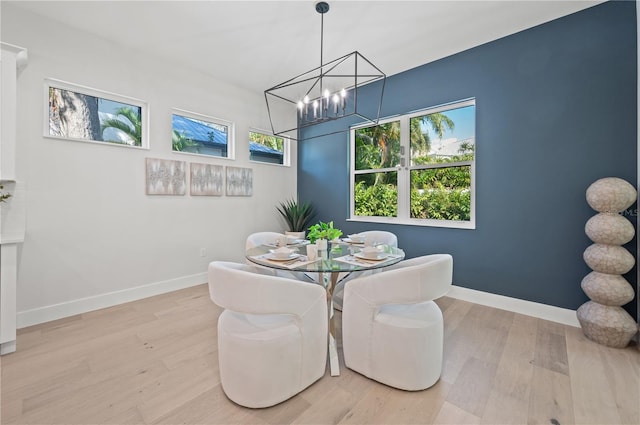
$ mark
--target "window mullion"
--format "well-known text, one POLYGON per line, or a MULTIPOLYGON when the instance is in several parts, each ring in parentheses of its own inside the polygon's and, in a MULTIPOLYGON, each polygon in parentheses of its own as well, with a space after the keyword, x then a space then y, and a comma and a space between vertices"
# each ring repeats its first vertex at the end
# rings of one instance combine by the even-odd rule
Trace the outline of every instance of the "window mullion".
POLYGON ((401 166, 398 167, 397 179, 398 195, 398 217, 405 219, 409 217, 410 213, 410 174, 409 170, 411 161, 410 146, 410 136, 409 117, 402 117, 400 120, 400 145, 404 152, 401 156, 401 166))

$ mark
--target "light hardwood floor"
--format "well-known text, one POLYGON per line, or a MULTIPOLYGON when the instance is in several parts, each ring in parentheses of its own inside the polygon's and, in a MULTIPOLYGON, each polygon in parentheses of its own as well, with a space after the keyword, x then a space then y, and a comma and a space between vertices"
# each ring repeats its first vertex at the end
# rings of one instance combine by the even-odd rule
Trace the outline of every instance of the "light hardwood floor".
POLYGON ((345 368, 341 358, 342 374, 338 377, 325 376, 297 396, 272 408, 254 410, 239 407, 226 398, 220 386, 216 347, 216 320, 221 310, 209 300, 206 284, 196 287, 20 330, 18 336, 18 351, 1 359, 1 424, 134 424, 339 424, 640 424, 640 354, 636 347, 610 349, 587 340, 579 329, 445 297, 437 301, 445 316, 445 358, 441 380, 430 389, 418 392, 405 392, 379 384, 345 368))

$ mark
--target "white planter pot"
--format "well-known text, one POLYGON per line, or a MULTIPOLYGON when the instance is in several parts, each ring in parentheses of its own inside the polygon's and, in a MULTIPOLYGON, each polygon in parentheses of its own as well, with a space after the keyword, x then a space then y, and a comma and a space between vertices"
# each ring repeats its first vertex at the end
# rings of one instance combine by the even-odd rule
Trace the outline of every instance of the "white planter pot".
POLYGON ((305 237, 305 231, 299 232, 295 232, 287 231, 286 230, 285 235, 294 237, 298 239, 304 239, 305 237))

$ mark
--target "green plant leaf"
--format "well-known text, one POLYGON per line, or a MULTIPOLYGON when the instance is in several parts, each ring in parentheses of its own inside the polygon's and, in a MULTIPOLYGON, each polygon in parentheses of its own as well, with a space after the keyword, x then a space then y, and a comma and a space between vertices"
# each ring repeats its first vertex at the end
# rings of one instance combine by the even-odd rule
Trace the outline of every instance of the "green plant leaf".
POLYGON ((292 199, 280 203, 280 204, 276 209, 284 219, 290 231, 295 232, 301 232, 305 230, 315 215, 316 213, 314 208, 310 202, 299 203, 298 201, 292 199))

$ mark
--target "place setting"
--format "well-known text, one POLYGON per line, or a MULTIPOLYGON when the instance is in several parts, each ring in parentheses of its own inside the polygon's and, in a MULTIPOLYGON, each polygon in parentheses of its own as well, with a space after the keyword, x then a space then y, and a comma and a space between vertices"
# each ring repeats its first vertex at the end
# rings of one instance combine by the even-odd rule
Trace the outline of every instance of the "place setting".
POLYGON ((398 256, 385 251, 385 250, 378 247, 370 246, 371 247, 366 247, 356 253, 336 258, 335 260, 359 266, 374 266, 379 265, 388 260, 398 258, 398 256))
POLYGON ((287 267, 292 269, 315 261, 315 259, 311 260, 306 256, 299 253, 297 249, 293 249, 286 247, 281 247, 276 249, 270 249, 268 253, 252 257, 255 259, 267 262, 279 266, 287 267))

